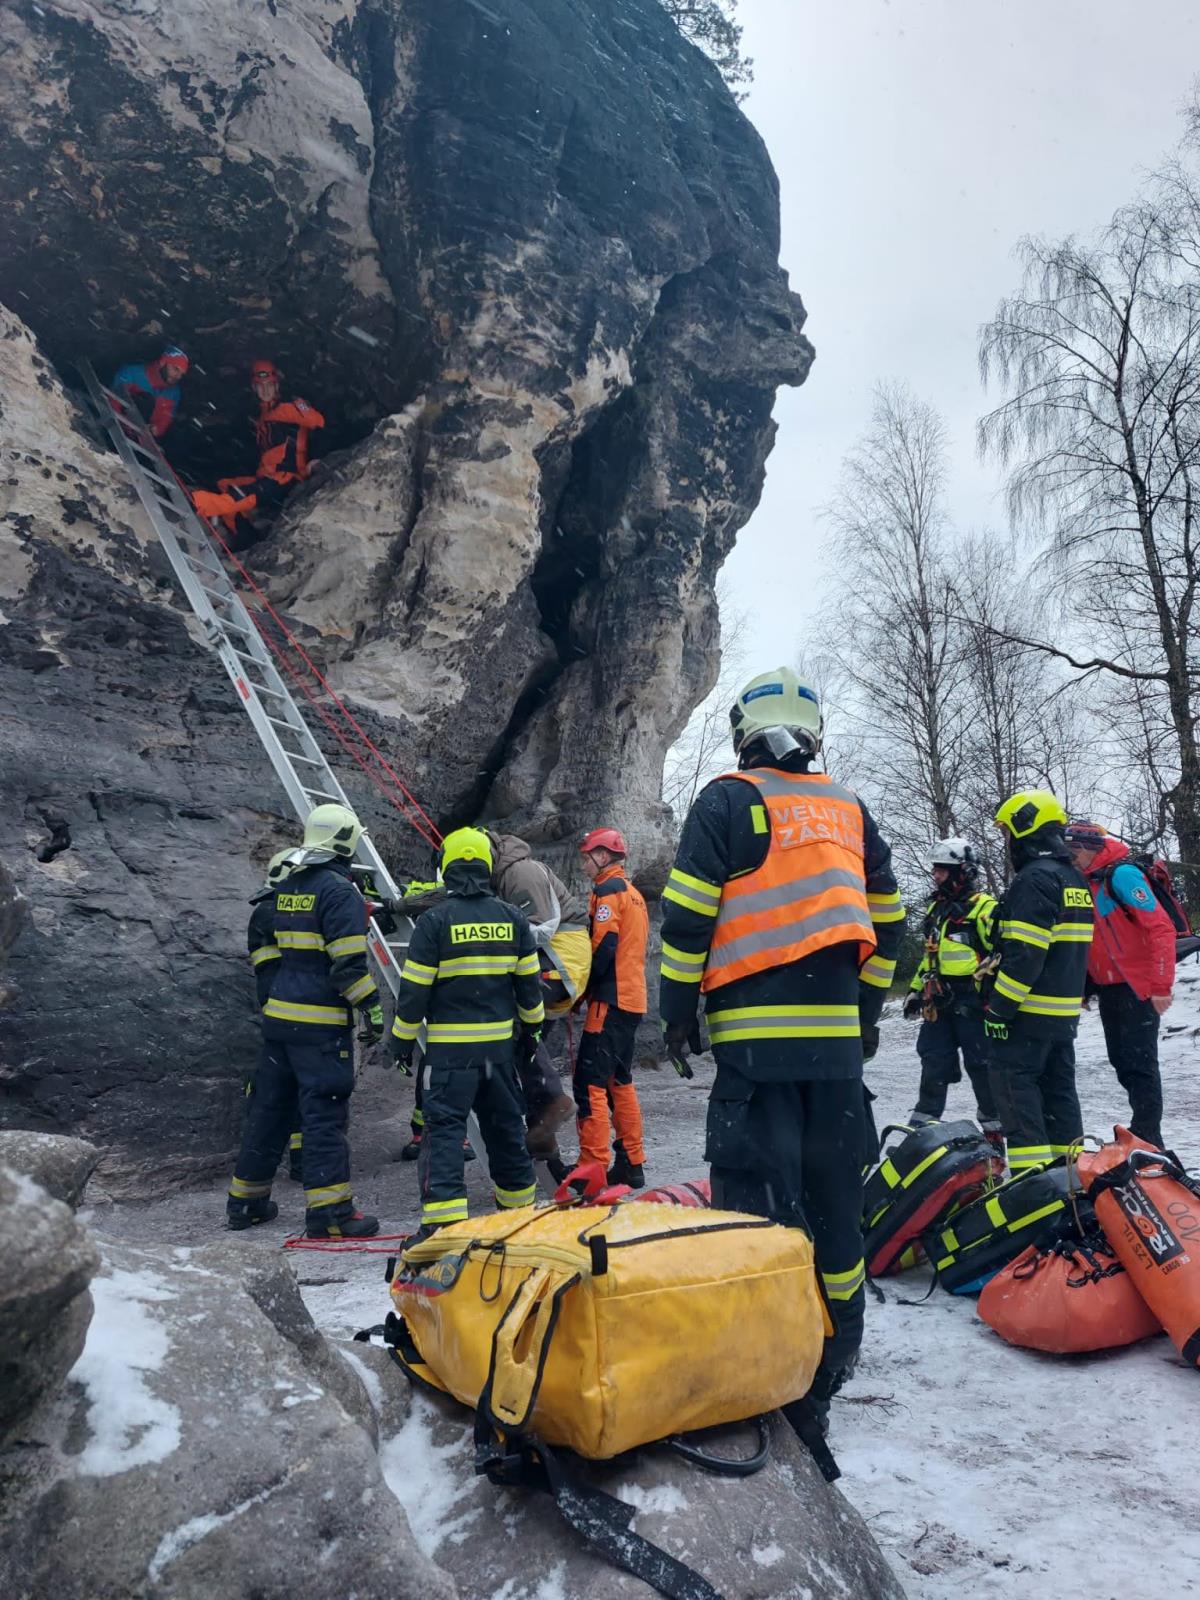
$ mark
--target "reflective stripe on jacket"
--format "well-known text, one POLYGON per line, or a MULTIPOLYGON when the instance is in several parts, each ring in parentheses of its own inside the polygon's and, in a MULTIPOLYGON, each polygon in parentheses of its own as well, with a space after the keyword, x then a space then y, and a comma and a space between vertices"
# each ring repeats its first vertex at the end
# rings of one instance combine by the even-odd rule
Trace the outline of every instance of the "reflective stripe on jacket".
POLYGON ((521 911, 491 893, 487 865, 477 861, 453 861, 445 870, 447 898, 417 918, 400 978, 392 1037, 403 1045, 416 1040, 423 1022, 427 1027, 428 1055, 455 1066, 477 1063, 483 1058, 499 1062, 511 1060, 517 1030, 538 1031, 544 1020, 537 947, 529 923, 521 911))
POLYGON ((265 1035, 286 1040, 307 1036, 312 1028, 345 1029, 352 1025, 354 1009, 374 1004, 378 997, 377 986, 367 967, 367 912, 365 902, 351 878, 349 862, 334 860, 293 872, 270 900, 275 945, 280 953, 263 1012, 265 1035))
MULTIPOLYGON (((994 917, 997 905, 995 897, 982 891, 969 895, 964 912, 962 903, 934 898, 927 907, 924 926, 926 941, 937 933, 936 974, 951 980, 972 978, 983 958, 991 953, 994 936, 994 917)), ((935 972, 927 949, 909 987, 918 992, 935 972)))
POLYGON ((1076 1030, 1084 992, 1093 927, 1092 898, 1083 878, 1065 856, 1045 853, 1022 865, 1000 901, 996 916, 996 949, 1001 958, 986 1006, 991 1017, 1016 1023, 1029 1035, 1044 1037, 1071 1037, 1076 1030))
MULTIPOLYGON (((754 827, 768 836, 767 853, 758 868, 726 881, 717 895, 716 925, 701 986, 704 993, 757 972, 798 960, 819 949, 846 941, 858 943, 860 964, 869 961, 876 944, 864 874, 864 823, 858 798, 823 774, 753 770, 723 775, 754 785, 763 803, 752 807, 754 827)), ((669 899, 679 892, 673 875, 664 894, 669 899)), ((700 898, 701 890, 691 887, 692 898, 700 898)))

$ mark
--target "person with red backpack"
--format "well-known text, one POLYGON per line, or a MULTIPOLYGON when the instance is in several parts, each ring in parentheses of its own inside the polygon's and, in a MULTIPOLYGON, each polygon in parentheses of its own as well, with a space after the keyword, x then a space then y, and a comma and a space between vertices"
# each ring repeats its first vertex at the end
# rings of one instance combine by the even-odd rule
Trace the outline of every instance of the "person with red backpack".
POLYGON ((1088 993, 1097 995, 1108 1057, 1130 1101, 1132 1133, 1161 1148, 1162 1091, 1158 1055, 1159 1020, 1171 1003, 1175 969, 1176 924, 1156 890, 1153 863, 1148 872, 1134 862, 1127 844, 1109 835, 1100 824, 1073 819, 1065 833, 1074 864, 1088 881, 1095 905, 1095 933, 1089 956, 1088 993))

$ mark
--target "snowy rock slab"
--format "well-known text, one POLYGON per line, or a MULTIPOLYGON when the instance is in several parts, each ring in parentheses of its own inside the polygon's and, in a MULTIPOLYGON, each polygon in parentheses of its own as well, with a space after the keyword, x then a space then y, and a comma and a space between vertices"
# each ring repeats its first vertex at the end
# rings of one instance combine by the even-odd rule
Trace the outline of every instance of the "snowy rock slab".
POLYGON ((0 1443, 16 1431, 42 1398, 58 1386, 80 1355, 93 1311, 87 1286, 100 1261, 94 1247, 66 1204, 53 1197, 23 1172, 0 1166, 0 1236, 4 1241, 4 1265, 0 1280, 0 1443))
MULTIPOLYGON (((765 1469, 745 1480, 714 1476, 656 1447, 613 1464, 588 1470, 592 1482, 638 1508, 632 1528, 696 1570, 727 1600, 904 1600, 903 1591, 862 1518, 836 1489, 827 1485, 782 1418, 771 1421, 771 1457, 765 1469)), ((465 1600, 651 1600, 654 1590, 598 1557, 566 1523, 547 1494, 499 1488, 474 1475, 470 1420, 462 1408, 418 1393, 403 1429, 383 1446, 381 1458, 388 1483, 407 1507, 418 1545, 454 1577, 465 1600)), ((729 1429, 713 1446, 734 1455, 753 1453, 757 1440, 752 1428, 729 1429)))
POLYGON ((316 1375, 323 1362, 359 1380, 287 1303, 286 1287, 265 1268, 245 1269, 236 1243, 196 1253, 106 1245, 102 1274, 94 1282, 95 1313, 82 1354, 58 1394, 28 1419, 14 1448, 0 1454, 0 1590, 15 1595, 52 1595, 62 1600, 348 1600, 455 1600, 455 1586, 418 1549, 400 1506, 385 1484, 370 1436, 316 1375), (290 1322, 296 1341, 279 1330, 290 1322))

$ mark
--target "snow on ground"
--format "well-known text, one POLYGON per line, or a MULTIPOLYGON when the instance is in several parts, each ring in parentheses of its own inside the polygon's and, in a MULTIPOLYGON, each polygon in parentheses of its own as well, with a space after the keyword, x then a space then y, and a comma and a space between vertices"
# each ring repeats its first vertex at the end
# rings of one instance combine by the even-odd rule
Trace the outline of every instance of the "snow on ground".
POLYGON ((167 1332, 150 1307, 173 1296, 169 1286, 152 1272, 114 1270, 91 1281, 94 1310, 84 1349, 68 1377, 84 1386, 87 1395, 89 1440, 74 1462, 79 1474, 105 1476, 166 1459, 180 1444, 180 1418, 176 1409, 152 1393, 143 1375, 160 1369, 169 1349, 167 1332))
MULTIPOLYGON (((976 1318, 974 1301, 937 1292, 921 1307, 897 1303, 924 1294, 927 1276, 919 1271, 884 1282, 885 1305, 868 1302, 866 1340, 859 1372, 834 1406, 831 1443, 844 1473, 839 1487, 867 1519, 912 1600, 1008 1600, 1012 1595, 1121 1600, 1149 1589, 1172 1597, 1200 1595, 1200 1527, 1192 1487, 1200 1418, 1200 1377, 1184 1368, 1164 1336, 1109 1356, 1057 1359, 1008 1347, 976 1318)), ((144 1295, 99 1283, 98 1331, 76 1370, 93 1395, 93 1426, 112 1454, 90 1458, 117 1463, 122 1449, 164 1448, 170 1420, 146 1414, 141 1371, 153 1365, 153 1322, 144 1295), (111 1388, 128 1392, 131 1412, 104 1414, 102 1395, 111 1388)), ((339 1339, 383 1320, 388 1307, 383 1254, 288 1252, 310 1309, 322 1329, 339 1339)), ((712 1069, 701 1063, 691 1084, 666 1071, 639 1071, 652 1183, 702 1174, 703 1128, 712 1069)), ((1200 1166, 1200 966, 1182 970, 1175 1005, 1164 1020, 1165 1135, 1187 1165, 1200 1166)), ((352 1117, 357 1197, 393 1231, 415 1226, 418 1202, 414 1167, 368 1155, 376 1106, 406 1122, 411 1087, 380 1071, 352 1117)), ((405 1430, 383 1447, 384 1472, 413 1519, 418 1540, 431 1551, 456 1532, 454 1484, 434 1451, 419 1401, 405 1430)), ((98 1206, 93 1222, 98 1232, 137 1241, 148 1236, 190 1246, 221 1235, 224 1186, 146 1206, 98 1206)), ((904 1119, 917 1093, 916 1029, 891 1008, 883 1023, 880 1054, 868 1069, 881 1125, 904 1119)), ((1104 1054, 1098 1017, 1087 1014, 1078 1039, 1079 1085, 1087 1132, 1105 1136, 1128 1109, 1104 1054)), ((237 1236, 247 1250, 275 1250, 301 1224, 302 1198, 294 1185, 280 1182, 281 1226, 237 1236)), ((487 1209, 486 1175, 478 1162, 468 1169, 473 1209, 487 1209)), ((951 1090, 949 1116, 973 1115, 968 1085, 951 1090)), ((753 1555, 768 1570, 777 1554, 766 1544, 753 1555)), ((550 1574, 535 1600, 559 1600, 550 1574)), ((489 1600, 531 1600, 518 1590, 489 1600)))

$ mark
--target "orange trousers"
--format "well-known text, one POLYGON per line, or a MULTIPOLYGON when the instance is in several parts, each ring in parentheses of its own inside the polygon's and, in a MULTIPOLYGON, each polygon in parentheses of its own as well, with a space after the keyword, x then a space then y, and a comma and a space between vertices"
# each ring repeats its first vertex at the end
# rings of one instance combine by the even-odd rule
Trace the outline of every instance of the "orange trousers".
POLYGON ((580 1161, 602 1161, 606 1167, 612 1163, 611 1142, 613 1127, 629 1161, 637 1166, 645 1163, 641 1108, 631 1076, 636 1032, 641 1016, 593 1001, 588 1008, 587 1018, 577 1057, 573 1084, 577 1110, 580 1161))

